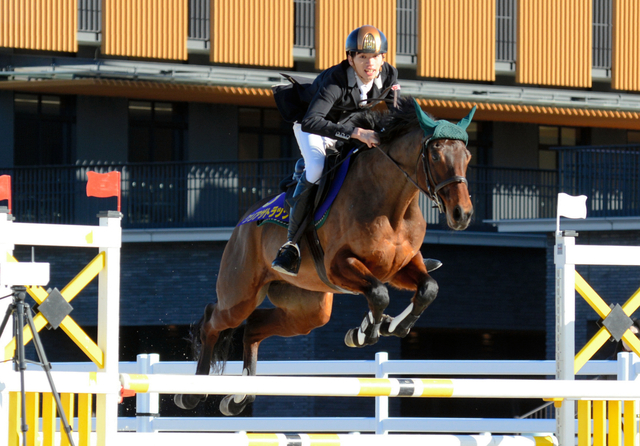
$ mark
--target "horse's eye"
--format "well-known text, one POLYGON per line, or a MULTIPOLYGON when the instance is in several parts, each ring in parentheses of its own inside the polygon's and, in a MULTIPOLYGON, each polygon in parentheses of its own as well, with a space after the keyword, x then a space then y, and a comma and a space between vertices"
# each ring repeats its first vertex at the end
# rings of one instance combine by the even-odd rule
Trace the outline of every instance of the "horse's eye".
POLYGON ((433 152, 431 155, 433 161, 435 162, 439 161, 440 157, 439 153, 437 152, 433 152))

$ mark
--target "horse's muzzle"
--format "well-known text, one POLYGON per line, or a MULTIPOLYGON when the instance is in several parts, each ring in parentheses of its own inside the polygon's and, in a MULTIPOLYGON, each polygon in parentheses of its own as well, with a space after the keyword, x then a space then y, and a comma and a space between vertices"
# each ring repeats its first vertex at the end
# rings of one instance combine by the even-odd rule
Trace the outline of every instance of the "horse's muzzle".
POLYGON ((468 210, 463 209, 463 207, 457 204, 447 215, 447 222, 449 227, 454 230, 465 230, 469 226, 473 212, 473 207, 469 206, 468 210))

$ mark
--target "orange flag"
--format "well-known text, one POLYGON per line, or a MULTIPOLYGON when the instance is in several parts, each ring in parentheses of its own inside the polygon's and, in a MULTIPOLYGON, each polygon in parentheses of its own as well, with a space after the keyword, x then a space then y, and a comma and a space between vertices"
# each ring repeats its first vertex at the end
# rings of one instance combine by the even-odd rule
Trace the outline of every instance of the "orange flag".
POLYGON ((11 190, 11 177, 8 175, 2 175, 0 178, 0 200, 8 200, 8 205, 9 215, 11 212, 12 207, 11 190))
POLYGON ((103 198, 115 196, 118 198, 117 209, 119 213, 121 209, 121 190, 120 171, 114 171, 103 174, 91 171, 87 171, 88 180, 86 190, 88 197, 94 197, 103 198))

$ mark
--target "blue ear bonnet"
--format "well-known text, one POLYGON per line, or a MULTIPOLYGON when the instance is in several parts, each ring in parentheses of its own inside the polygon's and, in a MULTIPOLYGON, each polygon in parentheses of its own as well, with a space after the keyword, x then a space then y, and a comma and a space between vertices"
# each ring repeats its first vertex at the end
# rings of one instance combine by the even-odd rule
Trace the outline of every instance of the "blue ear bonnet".
POLYGON ((447 139, 460 140, 467 144, 468 142, 468 136, 466 129, 470 123, 476 110, 476 106, 474 106, 467 116, 456 124, 450 122, 445 120, 441 120, 435 121, 428 116, 421 108, 414 98, 414 104, 418 118, 419 123, 424 132, 425 136, 433 140, 438 139, 447 139))

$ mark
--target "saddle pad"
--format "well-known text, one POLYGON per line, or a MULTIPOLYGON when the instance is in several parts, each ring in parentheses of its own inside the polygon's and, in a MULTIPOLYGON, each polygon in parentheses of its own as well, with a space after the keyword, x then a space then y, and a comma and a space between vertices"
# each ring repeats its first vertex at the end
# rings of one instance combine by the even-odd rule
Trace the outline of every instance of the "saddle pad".
MULTIPOLYGON (((270 222, 288 226, 289 216, 289 206, 285 204, 285 193, 283 192, 267 202, 239 222, 237 226, 252 222, 270 222)), ((349 157, 341 164, 331 185, 326 198, 318 207, 314 214, 314 224, 316 228, 320 228, 324 223, 329 214, 330 209, 345 179, 349 166, 351 158, 349 157)))

